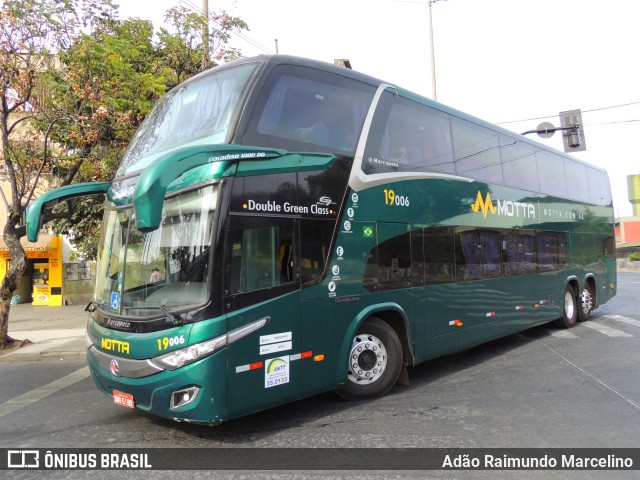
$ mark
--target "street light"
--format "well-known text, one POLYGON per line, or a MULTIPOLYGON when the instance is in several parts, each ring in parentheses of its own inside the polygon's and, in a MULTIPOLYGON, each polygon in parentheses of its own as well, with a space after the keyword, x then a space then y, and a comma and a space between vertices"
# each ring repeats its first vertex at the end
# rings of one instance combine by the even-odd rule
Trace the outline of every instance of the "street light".
POLYGON ((431 58, 432 87, 432 95, 433 99, 437 101, 436 78, 435 58, 434 47, 433 29, 432 12, 432 4, 443 0, 428 0, 429 10, 429 20, 430 36, 431 58))

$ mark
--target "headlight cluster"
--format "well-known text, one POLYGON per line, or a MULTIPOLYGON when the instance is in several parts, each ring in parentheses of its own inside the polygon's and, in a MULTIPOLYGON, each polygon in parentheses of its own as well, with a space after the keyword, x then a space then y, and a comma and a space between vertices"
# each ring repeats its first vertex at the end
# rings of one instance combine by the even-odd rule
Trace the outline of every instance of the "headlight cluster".
POLYGON ((159 367, 168 370, 174 370, 204 358, 241 339, 265 326, 270 321, 270 317, 264 317, 254 322, 238 328, 218 337, 155 357, 148 361, 159 367))
POLYGON ((174 370, 194 362, 210 355, 221 349, 227 345, 227 336, 226 334, 207 341, 196 344, 162 355, 152 358, 151 361, 158 366, 167 370, 174 370))

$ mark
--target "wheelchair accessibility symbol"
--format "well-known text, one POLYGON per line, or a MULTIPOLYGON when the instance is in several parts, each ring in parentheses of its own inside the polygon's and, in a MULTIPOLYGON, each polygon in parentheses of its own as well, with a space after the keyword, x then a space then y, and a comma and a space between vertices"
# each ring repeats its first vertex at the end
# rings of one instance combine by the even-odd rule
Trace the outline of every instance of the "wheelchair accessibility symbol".
POLYGON ((120 305, 120 296, 118 292, 112 292, 111 297, 111 308, 114 310, 118 310, 120 305))

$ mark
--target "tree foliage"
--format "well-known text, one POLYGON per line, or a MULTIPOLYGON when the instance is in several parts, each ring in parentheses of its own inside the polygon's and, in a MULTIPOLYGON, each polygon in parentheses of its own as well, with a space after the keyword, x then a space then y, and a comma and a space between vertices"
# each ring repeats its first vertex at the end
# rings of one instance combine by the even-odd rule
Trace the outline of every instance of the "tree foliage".
MULTIPOLYGON (((108 180, 112 178, 133 135, 156 101, 172 87, 207 68, 239 57, 239 51, 226 45, 231 31, 247 28, 244 22, 225 13, 211 15, 211 27, 207 42, 210 50, 203 52, 203 30, 206 24, 206 18, 183 7, 175 7, 166 12, 165 23, 155 35, 151 22, 138 19, 117 20, 115 10, 103 9, 100 19, 93 18, 92 28, 75 37, 73 44, 60 55, 61 68, 48 71, 45 87, 49 92, 45 97, 49 121, 55 121, 59 124, 54 140, 66 153, 60 157, 52 168, 56 177, 68 180, 74 177, 78 182, 108 180)), ((69 202, 56 212, 57 217, 64 217, 54 223, 54 232, 71 235, 78 249, 88 258, 95 258, 101 211, 101 197, 69 202)))
MULTIPOLYGON (((8 342, 7 330, 10 299, 26 266, 26 256, 19 240, 26 233, 21 221, 27 205, 32 200, 44 173, 51 188, 72 183, 108 180, 112 178, 132 136, 158 99, 172 87, 202 70, 239 56, 240 52, 228 46, 230 31, 247 29, 245 22, 224 13, 213 14, 207 19, 180 6, 167 11, 165 25, 156 32, 150 22, 133 18, 124 20, 118 19, 118 7, 110 0, 5 0, 0 9, 0 151, 11 192, 1 192, 8 210, 8 220, 3 232, 12 258, 11 267, 0 286, 0 348, 8 342), (208 21, 210 29, 206 37, 202 32, 208 21)), ((102 198, 87 198, 59 206, 46 220, 54 220, 54 232, 68 234, 87 257, 95 257, 100 220, 102 198)))
POLYGON ((26 234, 21 222, 26 206, 33 196, 44 164, 37 165, 37 155, 42 148, 39 135, 32 129, 24 128, 28 122, 38 116, 39 102, 36 92, 42 73, 53 67, 55 54, 70 44, 69 31, 73 30, 77 20, 71 1, 5 0, 0 11, 0 156, 4 167, 3 178, 10 186, 10 192, 1 191, 7 212, 6 223, 3 230, 3 237, 11 256, 11 264, 0 285, 0 349, 14 341, 8 335, 8 318, 11 298, 27 265, 25 253, 19 239, 26 234))

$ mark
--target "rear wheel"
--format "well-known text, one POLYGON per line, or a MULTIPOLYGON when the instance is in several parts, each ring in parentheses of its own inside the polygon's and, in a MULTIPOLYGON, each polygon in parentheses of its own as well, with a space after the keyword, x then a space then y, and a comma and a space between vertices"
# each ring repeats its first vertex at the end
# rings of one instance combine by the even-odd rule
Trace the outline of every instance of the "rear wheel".
POLYGON ((402 363, 402 348, 397 334, 388 324, 376 317, 371 317, 361 327, 352 342, 348 362, 348 377, 346 383, 336 392, 342 397, 349 400, 382 396, 394 385, 400 374, 402 363))
POLYGON ((582 291, 580 298, 580 307, 578 311, 579 317, 579 321, 586 321, 590 319, 592 310, 593 310, 595 301, 593 292, 593 288, 590 283, 586 283, 582 291))
POLYGON ((563 316, 554 322, 555 326, 562 328, 570 328, 576 325, 578 314, 578 303, 573 285, 567 285, 564 296, 564 301, 563 316))

